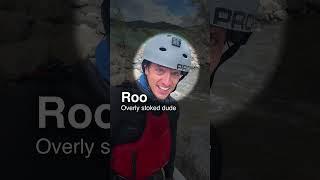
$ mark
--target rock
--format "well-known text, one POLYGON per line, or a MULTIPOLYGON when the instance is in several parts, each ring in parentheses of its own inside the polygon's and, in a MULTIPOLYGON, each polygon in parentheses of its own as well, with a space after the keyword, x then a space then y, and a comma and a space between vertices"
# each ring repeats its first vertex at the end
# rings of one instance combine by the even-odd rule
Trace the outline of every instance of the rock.
POLYGON ((91 58, 93 57, 89 58, 89 62, 90 60, 95 66, 96 64, 96 58, 91 58))
POLYGON ((125 81, 130 81, 132 82, 136 79, 134 79, 132 71, 123 71, 119 73, 111 76, 111 80, 110 81, 112 86, 114 86, 119 85, 125 81))
POLYGON ((48 45, 46 40, 40 39, 31 39, 20 42, 7 44, 0 47, 0 56, 2 60, 6 61, 0 65, 0 71, 7 76, 6 78, 16 77, 23 73, 30 72, 36 67, 41 64, 47 63, 48 59, 48 45))
MULTIPOLYGON (((94 50, 98 44, 99 38, 96 34, 94 29, 91 28, 84 24, 77 26, 72 26, 71 29, 66 31, 65 33, 59 34, 51 39, 50 44, 50 54, 49 52, 50 57, 65 61, 69 61, 73 62, 75 60, 83 60, 88 58, 94 56, 94 50)), ((68 28, 62 25, 55 31, 60 32, 68 28)))
POLYGON ((192 58, 191 63, 191 67, 194 68, 200 68, 198 57, 193 48, 191 51, 191 60, 192 58))
POLYGON ((287 4, 288 0, 273 0, 277 2, 277 5, 278 3, 281 7, 283 9, 287 8, 287 4))
POLYGON ((26 10, 33 18, 37 19, 46 20, 50 20, 54 22, 55 23, 60 23, 70 21, 71 16, 72 12, 72 9, 68 7, 66 1, 62 0, 54 0, 56 1, 48 0, 33 0, 32 3, 28 3, 28 8, 30 8, 26 10))
POLYGON ((111 78, 110 82, 112 86, 120 85, 125 79, 125 75, 121 74, 117 74, 119 75, 112 75, 111 78))
POLYGON ((140 69, 134 69, 133 74, 136 80, 137 79, 138 79, 142 73, 142 70, 140 69))
POLYGON ((177 166, 182 172, 186 177, 193 179, 209 179, 210 173, 210 131, 208 127, 193 127, 191 130, 178 133, 177 146, 177 155, 176 162, 177 166))
POLYGON ((31 34, 32 37, 37 37, 45 39, 49 39, 52 35, 53 33, 52 29, 54 29, 54 25, 45 21, 38 21, 36 22, 32 25, 31 34))
POLYGON ((261 6, 264 13, 267 14, 271 14, 275 11, 280 10, 281 8, 280 3, 279 5, 276 1, 272 0, 261 0, 260 3, 261 6))
POLYGON ((100 35, 104 35, 105 33, 104 25, 103 24, 101 20, 100 19, 96 28, 96 33, 100 35))
POLYGON ((274 12, 274 17, 280 20, 285 20, 288 16, 286 11, 284 10, 276 10, 278 11, 274 12))
POLYGON ((0 42, 15 42, 19 41, 24 40, 30 35, 31 29, 31 19, 26 16, 25 14, 19 13, 13 13, 4 11, 0 11, 0 20, 1 24, 0 33, 0 42))
POLYGON ((120 67, 116 65, 112 65, 111 64, 110 69, 111 74, 118 74, 120 69, 120 67))
POLYGON ((193 61, 191 63, 192 68, 200 68, 200 65, 197 63, 199 62, 193 61))
POLYGON ((97 0, 93 1, 93 0, 89 2, 89 5, 94 5, 98 7, 100 7, 103 1, 104 0, 97 0))
POLYGON ((99 8, 95 6, 87 6, 80 9, 80 11, 84 14, 90 16, 100 17, 101 16, 100 13, 100 8, 99 8))
POLYGON ((72 7, 76 8, 80 8, 88 5, 89 4, 89 0, 71 0, 71 2, 70 2, 72 7))
POLYGON ((272 22, 280 20, 284 20, 286 18, 286 14, 285 10, 286 6, 286 2, 282 0, 261 0, 260 3, 260 5, 258 9, 258 15, 257 19, 260 20, 262 20, 268 22, 272 22))
POLYGON ((98 22, 99 16, 98 17, 97 13, 92 13, 84 12, 79 10, 75 10, 74 12, 73 10, 73 24, 79 25, 82 24, 86 24, 90 27, 93 28, 97 28, 99 21, 98 22))
POLYGON ((85 59, 89 56, 90 57, 94 56, 95 52, 95 49, 100 39, 96 34, 96 33, 95 29, 91 28, 88 26, 84 24, 75 27, 73 33, 74 31, 75 44, 80 54, 81 59, 85 59))

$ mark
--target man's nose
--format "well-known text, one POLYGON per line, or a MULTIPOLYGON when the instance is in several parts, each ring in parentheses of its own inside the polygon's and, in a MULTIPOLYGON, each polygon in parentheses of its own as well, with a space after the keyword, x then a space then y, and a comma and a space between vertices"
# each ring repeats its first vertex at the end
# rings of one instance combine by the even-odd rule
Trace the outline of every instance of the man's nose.
POLYGON ((171 73, 169 72, 167 72, 163 75, 162 80, 163 85, 167 86, 171 86, 172 82, 171 80, 172 76, 171 78, 171 73))

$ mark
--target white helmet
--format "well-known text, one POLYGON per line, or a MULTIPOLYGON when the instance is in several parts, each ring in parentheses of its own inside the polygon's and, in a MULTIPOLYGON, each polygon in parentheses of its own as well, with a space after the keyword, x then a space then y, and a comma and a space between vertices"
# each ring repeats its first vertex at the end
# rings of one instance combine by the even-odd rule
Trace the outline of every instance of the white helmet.
POLYGON ((185 72, 189 72, 191 64, 191 51, 189 43, 185 40, 179 36, 173 34, 169 34, 160 34, 153 37, 147 40, 145 44, 144 50, 143 59, 166 67, 178 70, 185 72))
POLYGON ((209 0, 210 21, 210 25, 221 27, 225 28, 225 29, 238 31, 245 32, 252 32, 255 27, 255 18, 257 14, 257 10, 259 5, 259 0, 209 0))

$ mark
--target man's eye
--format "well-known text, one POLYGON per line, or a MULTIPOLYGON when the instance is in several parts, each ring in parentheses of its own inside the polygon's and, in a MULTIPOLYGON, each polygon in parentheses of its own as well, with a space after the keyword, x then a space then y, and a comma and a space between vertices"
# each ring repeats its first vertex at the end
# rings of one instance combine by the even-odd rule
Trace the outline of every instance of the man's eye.
POLYGON ((164 69, 159 67, 157 68, 156 69, 156 70, 159 74, 164 73, 164 69))
POLYGON ((172 75, 178 77, 180 77, 181 73, 179 72, 173 72, 172 75))

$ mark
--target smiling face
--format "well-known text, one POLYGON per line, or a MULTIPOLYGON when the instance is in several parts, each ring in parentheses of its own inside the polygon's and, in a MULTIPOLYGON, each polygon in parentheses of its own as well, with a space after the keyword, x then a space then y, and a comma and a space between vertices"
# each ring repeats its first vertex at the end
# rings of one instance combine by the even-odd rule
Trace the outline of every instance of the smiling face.
POLYGON ((171 92, 173 92, 177 84, 182 76, 181 71, 165 67, 157 64, 151 63, 150 65, 146 66, 145 67, 145 72, 149 86, 152 92, 155 96, 157 98, 161 100, 165 99, 169 96, 171 92))

